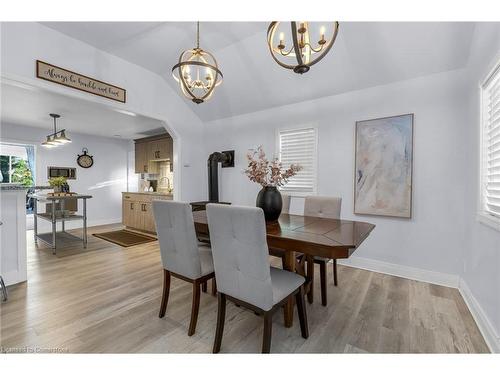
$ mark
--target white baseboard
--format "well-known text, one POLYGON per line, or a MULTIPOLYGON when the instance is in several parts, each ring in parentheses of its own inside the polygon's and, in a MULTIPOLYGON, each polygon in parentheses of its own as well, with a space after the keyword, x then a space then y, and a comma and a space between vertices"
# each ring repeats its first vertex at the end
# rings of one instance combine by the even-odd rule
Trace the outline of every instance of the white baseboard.
POLYGON ((367 270, 391 275, 414 280, 426 282, 449 287, 458 288, 459 284, 459 276, 451 274, 443 273, 406 266, 360 257, 353 256, 352 258, 339 260, 338 263, 343 265, 367 270))
POLYGON ((500 336, 479 303, 473 295, 466 282, 461 278, 458 289, 469 309, 489 348, 492 353, 500 353, 500 336))

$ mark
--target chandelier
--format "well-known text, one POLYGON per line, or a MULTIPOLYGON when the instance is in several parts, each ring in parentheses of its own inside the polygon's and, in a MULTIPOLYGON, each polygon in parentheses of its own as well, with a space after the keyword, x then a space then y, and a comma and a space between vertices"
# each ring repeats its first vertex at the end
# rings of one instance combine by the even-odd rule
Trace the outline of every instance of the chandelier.
POLYGON ((50 148, 56 147, 58 146, 67 143, 71 143, 71 139, 67 138, 65 134, 65 129, 63 129, 59 131, 57 131, 56 126, 56 119, 62 117, 58 114, 54 114, 52 113, 48 115, 53 118, 54 132, 46 136, 46 140, 41 143, 43 147, 50 148))
POLYGON ((172 73, 174 78, 180 85, 182 93, 189 99, 198 104, 202 103, 210 98, 213 94, 215 87, 219 85, 222 81, 223 76, 218 67, 217 62, 212 54, 200 48, 199 44, 199 22, 197 22, 197 39, 195 48, 182 52, 179 58, 179 62, 172 68, 172 73))
POLYGON ((320 61, 328 52, 332 47, 338 34, 339 22, 333 22, 327 38, 325 37, 326 27, 322 26, 314 32, 315 26, 306 21, 302 21, 298 22, 294 21, 290 22, 291 28, 291 41, 286 39, 285 31, 279 26, 283 23, 275 21, 270 24, 267 32, 268 46, 274 60, 281 66, 288 69, 292 69, 296 73, 302 74, 308 72, 310 67, 320 61), (279 29, 279 39, 275 38, 279 29))

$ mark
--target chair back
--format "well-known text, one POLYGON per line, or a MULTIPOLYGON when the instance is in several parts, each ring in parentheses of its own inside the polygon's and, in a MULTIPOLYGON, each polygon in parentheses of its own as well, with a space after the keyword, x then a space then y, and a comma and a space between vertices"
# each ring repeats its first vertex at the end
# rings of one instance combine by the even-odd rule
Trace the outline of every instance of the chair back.
POLYGON ((207 204, 207 214, 213 258, 218 291, 268 311, 273 307, 273 292, 270 274, 269 253, 266 238, 266 227, 264 215, 262 209, 255 207, 232 206, 216 204, 207 204))
POLYGON ((193 279, 201 277, 201 265, 197 239, 194 224, 193 216, 190 204, 176 201, 153 200, 152 204, 160 250, 163 268, 174 273, 193 279))
POLYGON ((340 219, 341 209, 341 205, 342 199, 339 197, 317 196, 307 196, 305 199, 304 212, 304 216, 310 216, 326 218, 333 219, 340 219))
POLYGON ((291 199, 290 195, 284 194, 283 193, 281 194, 282 198, 282 213, 288 214, 290 209, 290 205, 291 199))

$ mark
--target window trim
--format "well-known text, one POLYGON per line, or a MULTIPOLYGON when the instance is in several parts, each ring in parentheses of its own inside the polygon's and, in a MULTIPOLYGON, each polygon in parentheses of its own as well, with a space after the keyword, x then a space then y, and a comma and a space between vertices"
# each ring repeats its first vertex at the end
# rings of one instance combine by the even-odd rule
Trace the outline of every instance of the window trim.
POLYGON ((484 187, 485 172, 484 174, 485 164, 485 152, 484 148, 485 142, 484 136, 485 130, 484 105, 484 89, 496 75, 500 75, 500 60, 497 58, 496 62, 483 80, 479 83, 479 126, 480 130, 479 143, 479 172, 478 203, 476 219, 477 221, 494 229, 500 232, 500 216, 493 215, 484 209, 485 199, 483 185, 484 187))
POLYGON ((315 149, 315 154, 313 158, 313 167, 314 171, 313 186, 313 192, 302 192, 286 191, 286 194, 291 197, 305 197, 311 195, 317 195, 318 189, 318 169, 319 161, 318 163, 319 145, 319 130, 317 124, 313 123, 314 124, 304 124, 293 126, 282 127, 276 128, 275 133, 275 153, 280 160, 280 133, 290 131, 297 131, 309 129, 314 129, 315 137, 314 141, 315 149))

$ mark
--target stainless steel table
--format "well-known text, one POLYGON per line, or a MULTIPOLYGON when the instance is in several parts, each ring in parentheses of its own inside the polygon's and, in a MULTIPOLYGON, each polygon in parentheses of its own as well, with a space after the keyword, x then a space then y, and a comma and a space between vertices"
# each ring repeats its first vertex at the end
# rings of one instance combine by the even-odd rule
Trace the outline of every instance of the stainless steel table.
POLYGON ((54 255, 56 252, 58 242, 66 244, 73 240, 78 240, 83 242, 83 247, 87 248, 87 200, 93 197, 89 195, 78 194, 62 196, 55 196, 35 193, 29 195, 34 201, 34 234, 35 242, 40 240, 51 246, 54 255), (69 199, 75 199, 82 200, 83 206, 81 215, 77 214, 64 215, 64 211, 65 201, 69 199), (65 231, 65 221, 83 220, 82 239, 65 231), (51 233, 38 234, 38 218, 52 222, 52 229, 51 233), (38 203, 51 203, 51 213, 38 213, 38 203), (61 222, 61 231, 57 233, 57 223, 61 222), (59 210, 56 209, 56 203, 59 203, 59 210))

